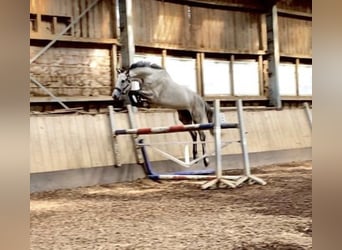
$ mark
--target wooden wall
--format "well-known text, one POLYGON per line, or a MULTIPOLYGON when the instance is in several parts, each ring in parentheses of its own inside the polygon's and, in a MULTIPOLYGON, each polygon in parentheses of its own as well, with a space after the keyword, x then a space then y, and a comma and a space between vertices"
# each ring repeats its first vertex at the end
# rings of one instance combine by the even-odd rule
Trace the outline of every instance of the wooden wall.
MULTIPOLYGON (((52 47, 44 55, 40 57, 31 65, 30 70, 31 75, 40 82, 55 95, 68 97, 73 96, 82 96, 86 97, 93 96, 110 96, 113 88, 112 86, 111 61, 110 50, 106 49, 76 48, 68 48, 52 47)), ((36 85, 32 83, 30 85, 30 92, 31 96, 47 96, 49 95, 36 85)), ((31 45, 30 50, 31 57, 39 52, 41 47, 31 45)))
POLYGON ((278 20, 279 30, 279 44, 280 54, 284 56, 311 58, 312 56, 312 24, 311 20, 306 20, 295 18, 288 17, 284 16, 279 16, 278 20))
MULTIPOLYGON (((46 36, 55 34, 63 30, 67 25, 84 11, 95 0, 30 0, 31 30, 32 35, 36 35, 46 36), (33 29, 33 23, 37 21, 38 30, 33 29), (56 29, 53 28, 54 23, 53 18, 56 17, 56 29)), ((99 2, 73 27, 71 32, 67 33, 69 37, 96 38, 100 39, 107 38, 116 38, 116 25, 115 4, 115 0, 99 0, 99 2)))
POLYGON ((161 47, 216 52, 234 52, 257 53, 261 46, 261 38, 260 34, 261 24, 261 14, 243 11, 219 9, 172 3, 164 1, 148 0, 144 1, 134 0, 133 5, 134 29, 135 43, 142 46, 161 47))
MULTIPOLYGON (((63 115, 30 115, 30 131, 31 173, 46 172, 61 170, 108 166, 114 165, 114 159, 108 115, 104 114, 91 115, 83 114, 67 114, 63 115)), ((272 110, 254 111, 245 111, 244 113, 249 152, 253 153, 307 148, 311 147, 311 130, 303 109, 286 109, 281 111, 272 110)), ((172 111, 161 112, 138 112, 136 116, 137 127, 165 126, 180 124, 176 112, 172 111)), ((121 153, 120 161, 124 164, 136 162, 130 136, 118 136, 119 149, 121 153)), ((147 142, 191 141, 189 133, 179 133, 141 136, 147 142)), ((167 144, 161 148, 178 157, 184 157, 184 146, 167 144)), ((128 115, 124 113, 115 113, 116 128, 128 128, 128 115)), ((239 139, 238 130, 223 130, 222 141, 239 139)), ((241 154, 240 144, 236 143, 225 148, 222 153, 226 155, 231 154, 241 154)), ((237 122, 236 111, 224 111, 227 122, 237 122)), ((165 159, 153 151, 149 158, 154 161, 165 159)), ((209 153, 215 146, 211 143, 207 145, 209 153)), ((206 131, 208 141, 213 141, 213 137, 206 131)))
MULTIPOLYGON (((136 49, 141 53, 150 52, 181 56, 190 54, 193 58, 201 56, 219 58, 227 60, 232 58, 239 59, 240 53, 243 59, 258 59, 260 63, 260 72, 267 72, 267 49, 265 7, 264 1, 242 0, 217 0, 213 1, 205 0, 133 0, 133 26, 136 49)), ((91 100, 93 96, 108 101, 115 79, 115 70, 118 66, 117 59, 120 54, 120 49, 116 10, 116 0, 99 0, 97 4, 68 32, 51 48, 37 60, 31 64, 30 74, 57 96, 75 98, 75 100, 91 100)), ((41 50, 56 34, 62 30, 95 0, 30 0, 30 48, 31 58, 41 50)), ((278 12, 280 56, 283 57, 312 59, 311 33, 312 29, 311 17, 312 9, 310 0, 281 0, 277 2, 278 12)), ((31 100, 49 96, 31 82, 30 87, 31 100)), ((260 86, 267 85, 267 73, 261 78, 260 86)), ((201 89, 204 83, 198 76, 197 88, 201 89)), ((199 64, 199 77, 203 70, 199 64)), ((261 89, 260 93, 266 92, 261 89)))
MULTIPOLYGON (((243 1, 234 1, 230 0, 222 1, 170 1, 147 0, 143 1, 137 0, 133 0, 134 33, 136 45, 153 47, 210 52, 227 53, 242 53, 247 54, 266 53, 267 49, 265 16, 263 7, 259 2, 243 1)), ((311 20, 309 16, 311 13, 311 1, 287 1, 283 0, 278 2, 277 6, 279 9, 279 34, 280 52, 282 56, 303 57, 307 58, 312 56, 311 45, 311 20), (304 15, 304 20, 300 15, 304 15)))
MULTIPOLYGON (((31 65, 30 70, 30 74, 56 96, 61 97, 75 97, 83 99, 92 97, 101 98, 110 96, 113 87, 114 77, 113 69, 116 68, 115 47, 117 35, 116 18, 116 0, 99 0, 73 27, 60 38, 63 43, 57 42, 35 61, 31 65)), ((31 59, 42 50, 46 44, 46 40, 51 40, 66 27, 85 10, 95 2, 94 0, 30 0, 30 22, 31 26, 30 35, 31 40, 30 53, 31 59)), ((49 97, 48 94, 34 84, 30 82, 30 93, 31 97, 49 97)))
POLYGON ((280 0, 278 1, 277 2, 277 7, 282 10, 288 10, 293 11, 310 14, 312 13, 312 0, 280 0))

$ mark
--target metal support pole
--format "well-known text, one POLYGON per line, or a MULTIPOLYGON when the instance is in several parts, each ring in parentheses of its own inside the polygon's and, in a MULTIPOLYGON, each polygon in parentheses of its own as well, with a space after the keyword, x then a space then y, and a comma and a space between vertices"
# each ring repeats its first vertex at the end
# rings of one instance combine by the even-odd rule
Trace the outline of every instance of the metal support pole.
POLYGON ((238 114, 239 129, 240 137, 240 143, 242 151, 243 156, 244 168, 244 174, 248 177, 251 173, 250 169, 250 165, 248 153, 247 142, 246 137, 246 133, 243 116, 242 100, 240 99, 236 101, 237 110, 238 114))
POLYGON ((37 80, 32 76, 30 76, 30 80, 39 87, 41 88, 47 93, 55 100, 64 108, 67 109, 71 109, 66 105, 58 98, 44 86, 37 80))
POLYGON ((240 137, 240 141, 243 158, 244 166, 244 176, 243 176, 236 181, 236 186, 238 186, 247 181, 251 184, 251 183, 255 182, 262 185, 266 185, 266 182, 260 178, 257 177, 251 174, 249 158, 248 151, 246 133, 244 122, 242 100, 240 99, 236 101, 237 110, 238 114, 239 129, 240 137))
POLYGON ((215 112, 214 119, 215 119, 214 123, 214 127, 215 145, 215 149, 216 155, 215 153, 216 165, 216 174, 217 178, 221 178, 222 176, 222 170, 221 147, 221 127, 220 122, 221 124, 219 113, 220 106, 220 102, 219 100, 215 100, 214 105, 215 112))
POLYGON ((220 182, 221 183, 232 188, 235 188, 236 186, 234 182, 226 179, 222 176, 222 166, 221 145, 221 131, 220 110, 220 101, 216 99, 214 103, 214 129, 215 147, 216 171, 216 178, 203 184, 201 188, 203 189, 207 189, 213 186, 219 187, 220 182))
POLYGON ((133 62, 133 60, 135 52, 134 39, 133 24, 132 1, 133 0, 120 0, 119 2, 120 24, 120 38, 121 44, 122 66, 125 67, 129 67, 133 62))
POLYGON ((266 14, 267 36, 268 59, 269 63, 269 100, 271 105, 279 109, 281 108, 281 102, 279 90, 279 64, 280 60, 279 47, 278 20, 276 4, 269 6, 268 12, 266 14))
POLYGON ((88 6, 81 14, 77 17, 64 29, 58 34, 55 37, 55 38, 30 60, 30 64, 31 64, 38 58, 43 54, 65 33, 82 18, 87 12, 97 4, 100 0, 96 0, 88 6))

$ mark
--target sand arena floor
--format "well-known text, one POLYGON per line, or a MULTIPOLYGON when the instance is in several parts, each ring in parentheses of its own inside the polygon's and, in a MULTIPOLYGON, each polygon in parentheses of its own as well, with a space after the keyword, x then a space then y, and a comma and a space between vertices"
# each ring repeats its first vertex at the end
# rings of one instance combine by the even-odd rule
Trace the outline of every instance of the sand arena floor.
POLYGON ((268 166, 252 169, 252 173, 267 181, 267 185, 247 185, 234 189, 200 190, 201 181, 163 181, 159 183, 146 179, 142 179, 132 182, 38 193, 31 194, 31 206, 30 217, 31 229, 30 236, 32 249, 93 249, 197 249, 226 249, 237 250, 268 249, 312 249, 312 171, 311 162, 299 162, 295 163, 268 166))

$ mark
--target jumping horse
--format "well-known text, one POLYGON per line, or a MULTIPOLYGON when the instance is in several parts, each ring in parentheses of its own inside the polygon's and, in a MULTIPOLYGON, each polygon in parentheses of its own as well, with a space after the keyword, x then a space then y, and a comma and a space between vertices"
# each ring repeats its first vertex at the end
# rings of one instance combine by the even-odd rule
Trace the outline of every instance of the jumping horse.
MULTIPOLYGON (((112 98, 115 100, 120 100, 124 95, 128 95, 131 89, 133 81, 139 81, 140 88, 135 96, 139 98, 139 100, 144 100, 148 103, 149 107, 155 107, 177 109, 179 120, 184 124, 190 124, 213 123, 213 111, 209 105, 198 94, 186 87, 178 84, 174 82, 166 70, 158 65, 143 61, 140 61, 131 65, 128 70, 118 70, 118 75, 115 88, 112 93, 112 98)), ((206 136, 204 132, 200 130, 196 131, 189 131, 193 141, 193 158, 197 159, 197 132, 198 132, 202 145, 202 152, 205 156, 205 144, 206 136)), ((205 166, 209 166, 209 160, 207 156, 203 158, 205 166)), ((210 134, 213 134, 212 129, 210 134)))

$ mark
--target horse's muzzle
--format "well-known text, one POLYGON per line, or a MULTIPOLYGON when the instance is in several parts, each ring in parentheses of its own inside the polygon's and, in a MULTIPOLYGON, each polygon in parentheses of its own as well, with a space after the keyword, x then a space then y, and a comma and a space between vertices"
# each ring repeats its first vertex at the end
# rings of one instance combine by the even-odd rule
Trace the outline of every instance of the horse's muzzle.
POLYGON ((121 94, 121 93, 120 89, 114 89, 114 90, 112 94, 112 98, 115 100, 120 100, 121 94))

